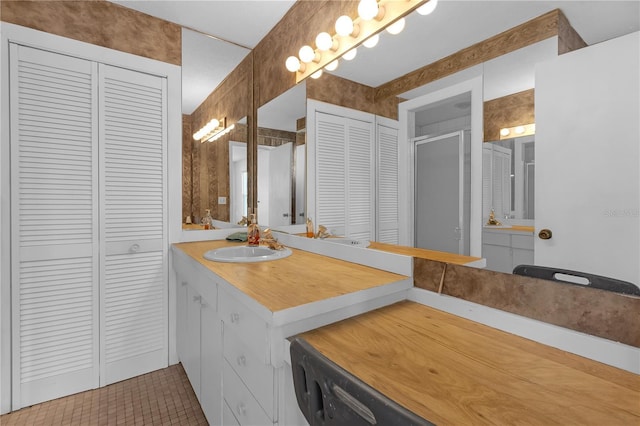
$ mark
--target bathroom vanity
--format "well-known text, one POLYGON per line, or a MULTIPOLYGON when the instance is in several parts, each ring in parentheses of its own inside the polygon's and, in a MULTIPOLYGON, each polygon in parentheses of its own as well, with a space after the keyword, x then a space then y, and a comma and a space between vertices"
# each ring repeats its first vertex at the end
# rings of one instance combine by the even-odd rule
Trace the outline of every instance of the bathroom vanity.
POLYGON ((211 424, 239 425, 298 424, 302 422, 293 391, 290 366, 285 363, 287 346, 284 338, 405 299, 413 281, 406 276, 294 249, 291 256, 276 261, 253 263, 222 263, 205 260, 202 255, 208 250, 241 244, 224 241, 206 241, 176 244, 172 247, 172 260, 177 280, 177 318, 178 354, 207 418, 211 424))
MULTIPOLYGON (((562 341, 576 340, 574 332, 465 302, 412 287, 412 257, 395 254, 405 250, 428 257, 430 253, 373 243, 371 248, 363 249, 282 234, 293 254, 277 261, 253 263, 222 263, 205 260, 203 254, 209 250, 237 245, 224 240, 174 244, 171 252, 177 287, 177 320, 178 354, 210 424, 231 425, 306 425, 295 396, 289 352, 290 337, 301 336, 330 360, 400 404, 434 423, 511 423, 518 419, 541 423, 592 422, 630 424, 640 421, 640 376, 525 338, 515 329, 504 332, 498 324, 518 325, 536 341, 538 334, 562 341), (467 319, 475 314, 478 322, 467 319)), ((594 340, 600 352, 617 351, 616 343, 584 335, 580 339, 594 340)), ((474 265, 478 260, 462 257, 450 261, 474 265)))

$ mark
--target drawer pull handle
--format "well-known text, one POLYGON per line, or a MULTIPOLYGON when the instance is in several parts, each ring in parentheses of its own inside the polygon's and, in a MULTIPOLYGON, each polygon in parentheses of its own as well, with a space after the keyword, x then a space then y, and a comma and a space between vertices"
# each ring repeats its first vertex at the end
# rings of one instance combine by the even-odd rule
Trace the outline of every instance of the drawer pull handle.
POLYGON ((193 301, 196 302, 200 301, 201 300, 201 296, 193 296, 193 301))
POLYGON ((238 366, 246 366, 246 357, 243 355, 241 355, 237 357, 237 362, 238 366))
POLYGON ((132 245, 131 244, 130 251, 134 253, 135 253, 139 251, 140 249, 140 245, 136 243, 132 245))
POLYGON ((240 315, 237 313, 233 313, 230 315, 230 319, 232 323, 238 323, 240 318, 240 315))
POLYGON ((241 416, 245 416, 246 414, 246 408, 245 404, 241 402, 242 403, 238 403, 236 410, 237 414, 241 416))
POLYGON ((188 283, 186 281, 182 281, 181 284, 182 286, 186 286, 188 283))

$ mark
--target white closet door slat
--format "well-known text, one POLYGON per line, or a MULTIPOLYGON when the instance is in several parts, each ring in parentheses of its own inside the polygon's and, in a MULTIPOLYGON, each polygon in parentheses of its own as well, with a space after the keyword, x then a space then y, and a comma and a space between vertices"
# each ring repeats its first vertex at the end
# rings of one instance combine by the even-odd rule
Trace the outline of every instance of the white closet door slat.
POLYGON ((166 203, 166 82, 163 78, 108 66, 100 65, 100 141, 101 161, 100 179, 102 203, 101 212, 101 242, 103 257, 101 268, 101 384, 104 385, 164 367, 168 364, 167 272, 166 203))
POLYGON ((346 162, 345 158, 346 130, 346 119, 328 114, 316 112, 316 169, 317 173, 316 184, 316 224, 323 225, 333 233, 337 235, 344 235, 346 228, 346 219, 345 215, 346 207, 346 162))
POLYGON ((378 236, 377 240, 381 242, 395 244, 399 244, 399 211, 398 204, 399 182, 398 137, 398 127, 393 128, 379 123, 377 125, 377 192, 377 230, 378 236))
POLYGON ((373 190, 373 156, 374 128, 372 122, 365 122, 349 119, 347 127, 347 206, 346 212, 347 224, 346 237, 371 240, 376 236, 372 234, 373 228, 374 203, 373 190))
POLYGON ((22 46, 10 44, 10 100, 11 104, 12 232, 13 378, 13 408, 19 408, 98 386, 98 335, 97 300, 98 296, 97 229, 97 66, 91 62, 22 46))

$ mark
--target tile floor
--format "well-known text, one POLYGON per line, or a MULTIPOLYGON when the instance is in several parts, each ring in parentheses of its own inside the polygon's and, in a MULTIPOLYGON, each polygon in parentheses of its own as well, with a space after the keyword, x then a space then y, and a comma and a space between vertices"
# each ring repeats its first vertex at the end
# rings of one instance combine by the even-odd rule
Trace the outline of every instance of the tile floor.
POLYGON ((208 425, 200 406, 181 364, 170 367, 97 389, 88 391, 39 404, 0 416, 0 426, 32 426, 76 425, 80 426, 105 425, 208 425))

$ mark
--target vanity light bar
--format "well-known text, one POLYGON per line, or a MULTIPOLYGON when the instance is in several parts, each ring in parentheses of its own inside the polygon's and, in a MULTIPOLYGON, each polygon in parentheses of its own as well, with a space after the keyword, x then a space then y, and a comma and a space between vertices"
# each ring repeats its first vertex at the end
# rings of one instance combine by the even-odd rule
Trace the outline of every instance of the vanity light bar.
POLYGON ((500 140, 506 139, 510 139, 515 137, 526 136, 535 134, 535 122, 530 124, 525 124, 507 128, 502 128, 500 131, 500 140))
POLYGON ((290 71, 296 73, 296 84, 313 75, 318 76, 323 68, 357 47, 365 41, 418 8, 431 4, 431 9, 435 8, 437 0, 378 1, 374 0, 361 0, 358 10, 363 12, 364 18, 359 16, 352 20, 347 16, 342 16, 338 19, 340 26, 336 21, 336 34, 331 37, 331 47, 325 35, 319 36, 318 48, 313 51, 313 56, 309 50, 310 46, 303 46, 305 52, 300 52, 300 59, 291 55, 286 61, 286 68, 290 71), (345 30, 346 26, 350 31, 345 30))
POLYGON ((222 129, 212 135, 207 139, 206 138, 206 142, 212 142, 227 134, 235 128, 235 124, 233 124, 228 127, 222 129))

